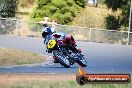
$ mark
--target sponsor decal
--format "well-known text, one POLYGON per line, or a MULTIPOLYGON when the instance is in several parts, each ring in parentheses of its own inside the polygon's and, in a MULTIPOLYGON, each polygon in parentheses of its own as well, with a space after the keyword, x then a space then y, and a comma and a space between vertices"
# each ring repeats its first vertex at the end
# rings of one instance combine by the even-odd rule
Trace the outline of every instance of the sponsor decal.
POLYGON ((112 74, 114 73, 110 74, 111 73, 107 74, 89 74, 84 71, 84 68, 83 70, 80 66, 76 75, 76 80, 78 84, 83 85, 87 83, 87 84, 90 83, 130 83, 131 81, 131 75, 129 74, 112 74))

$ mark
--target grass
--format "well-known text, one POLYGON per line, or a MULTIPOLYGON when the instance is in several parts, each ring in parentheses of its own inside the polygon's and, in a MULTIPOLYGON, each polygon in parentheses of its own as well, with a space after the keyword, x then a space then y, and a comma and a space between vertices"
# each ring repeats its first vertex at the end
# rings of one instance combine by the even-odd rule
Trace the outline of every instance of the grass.
POLYGON ((51 81, 44 81, 38 80, 40 81, 29 81, 31 82, 27 81, 29 82, 26 81, 14 83, 8 84, 7 82, 7 85, 1 84, 0 82, 1 88, 132 88, 132 83, 128 84, 86 84, 82 86, 81 87, 78 83, 77 85, 77 82, 72 80, 68 81, 60 81, 62 82, 53 81, 55 82, 51 81))
POLYGON ((37 63, 41 63, 45 61, 46 61, 46 57, 35 53, 31 52, 22 51, 13 49, 1 48, 0 49, 0 66, 12 65, 16 65, 29 64, 37 63))
POLYGON ((82 9, 79 14, 75 17, 73 23, 72 21, 72 25, 80 26, 84 27, 93 28, 104 28, 105 24, 104 25, 105 21, 105 17, 107 17, 110 12, 111 14, 111 11, 107 9, 108 8, 104 5, 99 5, 98 7, 94 7, 86 6, 86 8, 82 9))

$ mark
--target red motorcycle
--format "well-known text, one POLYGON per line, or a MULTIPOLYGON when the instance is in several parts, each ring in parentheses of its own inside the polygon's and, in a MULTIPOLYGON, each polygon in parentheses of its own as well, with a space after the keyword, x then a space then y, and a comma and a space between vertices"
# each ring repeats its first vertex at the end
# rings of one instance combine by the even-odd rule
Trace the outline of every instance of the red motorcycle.
POLYGON ((54 63, 59 63, 63 66, 69 68, 71 64, 72 66, 75 62, 79 64, 80 66, 85 67, 87 66, 87 62, 85 58, 84 59, 84 55, 81 54, 82 51, 81 50, 76 48, 76 46, 77 46, 75 41, 73 37, 73 36, 66 35, 62 35, 55 33, 52 35, 52 38, 49 42, 47 46, 47 48, 50 52, 51 54, 53 51, 53 55, 54 63))

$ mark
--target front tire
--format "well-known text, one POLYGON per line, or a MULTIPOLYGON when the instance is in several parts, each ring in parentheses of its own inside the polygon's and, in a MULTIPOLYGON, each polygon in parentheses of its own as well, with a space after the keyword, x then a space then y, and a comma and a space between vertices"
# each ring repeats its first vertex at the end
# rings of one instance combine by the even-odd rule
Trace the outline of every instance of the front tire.
POLYGON ((85 58, 82 56, 78 58, 77 63, 82 67, 86 67, 87 66, 87 62, 85 58))
POLYGON ((67 68, 71 67, 70 66, 70 63, 67 56, 63 54, 63 53, 56 50, 52 53, 56 56, 56 57, 61 65, 67 68))

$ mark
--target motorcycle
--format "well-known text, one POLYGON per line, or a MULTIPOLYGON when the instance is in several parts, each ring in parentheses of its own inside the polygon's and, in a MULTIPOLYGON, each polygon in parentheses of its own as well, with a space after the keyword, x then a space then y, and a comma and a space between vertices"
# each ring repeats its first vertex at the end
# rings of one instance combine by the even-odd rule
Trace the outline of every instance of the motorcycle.
POLYGON ((85 58, 84 59, 84 54, 83 56, 81 52, 83 52, 79 49, 78 51, 74 46, 75 49, 74 50, 72 49, 66 49, 68 50, 64 52, 67 52, 68 58, 69 56, 70 65, 72 65, 76 62, 77 63, 82 67, 86 67, 87 66, 87 62, 85 58))
POLYGON ((54 58, 56 62, 54 63, 59 63, 63 66, 67 68, 68 68, 75 63, 75 62, 79 64, 80 66, 85 67, 87 66, 87 62, 85 58, 84 59, 84 55, 82 55, 80 50, 76 49, 76 48, 73 43, 73 42, 67 39, 66 40, 60 39, 59 41, 60 36, 59 36, 55 34, 51 35, 53 36, 51 40, 50 39, 47 45, 48 52, 51 53, 53 52, 53 56, 54 54, 53 58, 54 58), (69 45, 71 45, 70 47, 67 43, 67 42, 72 43, 69 45))

